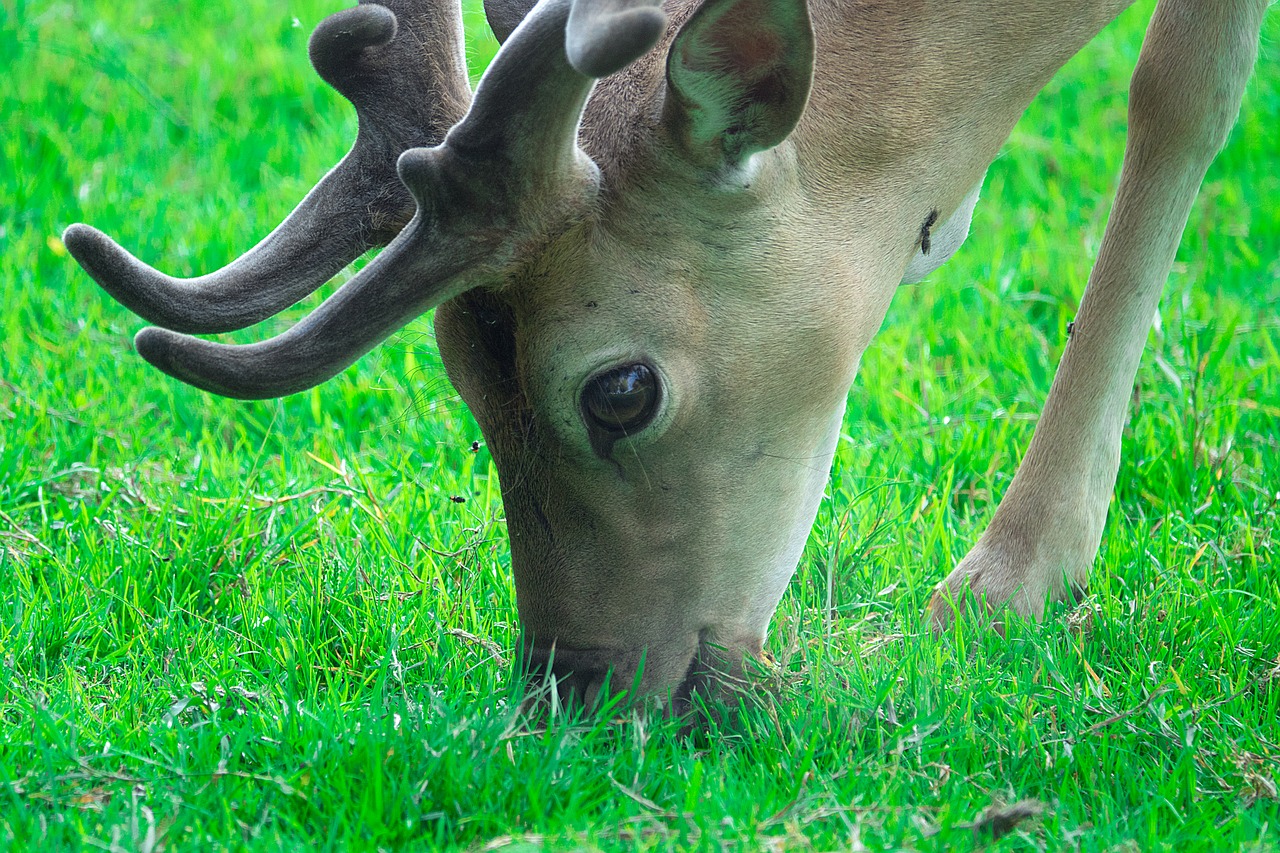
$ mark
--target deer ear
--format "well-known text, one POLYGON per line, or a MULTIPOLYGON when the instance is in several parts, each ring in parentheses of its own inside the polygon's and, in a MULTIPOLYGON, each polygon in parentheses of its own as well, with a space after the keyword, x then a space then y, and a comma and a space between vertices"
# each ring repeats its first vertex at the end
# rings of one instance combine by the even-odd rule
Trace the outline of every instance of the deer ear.
POLYGON ((679 31, 667 56, 667 91, 663 120, 676 142, 695 163, 709 167, 740 167, 752 154, 772 148, 784 140, 798 122, 807 101, 813 75, 814 41, 806 0, 707 0, 679 31))

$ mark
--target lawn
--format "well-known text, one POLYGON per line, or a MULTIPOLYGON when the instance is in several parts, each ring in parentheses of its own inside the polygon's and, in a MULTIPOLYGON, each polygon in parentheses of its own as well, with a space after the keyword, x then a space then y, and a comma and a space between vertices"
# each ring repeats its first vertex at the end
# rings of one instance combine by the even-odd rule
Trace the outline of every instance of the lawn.
MULTIPOLYGON (((0 701, 0 848, 149 850, 648 849, 879 849, 1280 850, 1280 134, 1280 12, 1271 12, 1242 118, 1199 196, 1138 378, 1116 495, 1087 601, 1040 624, 1011 624, 1003 637, 969 625, 936 639, 921 620, 932 587, 977 538, 1024 450, 1098 245, 1123 146, 1126 84, 1153 3, 1141 1, 1055 80, 1030 110, 990 173, 968 245, 926 284, 902 289, 854 387, 829 490, 800 568, 777 614, 758 686, 738 706, 690 728, 636 711, 530 722, 519 717, 510 661, 518 632, 499 485, 478 429, 445 380, 426 317, 323 387, 278 401, 244 404, 202 394, 155 373, 130 350, 139 321, 102 295, 57 239, 68 224, 87 220, 175 275, 217 268, 266 233, 346 149, 355 115, 306 65, 306 37, 335 0, 210 0, 200 4, 0 1, 0 701), (1025 800, 1038 812, 999 838, 981 812, 1025 800)), ((493 49, 480 14, 469 12, 477 66, 493 49)))

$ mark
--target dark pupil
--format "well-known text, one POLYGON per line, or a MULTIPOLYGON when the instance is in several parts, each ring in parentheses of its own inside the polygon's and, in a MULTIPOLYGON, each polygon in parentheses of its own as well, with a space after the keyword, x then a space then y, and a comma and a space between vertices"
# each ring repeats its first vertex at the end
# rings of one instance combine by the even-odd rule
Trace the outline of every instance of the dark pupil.
POLYGON ((650 368, 643 364, 633 364, 614 369, 595 377, 588 385, 584 393, 583 405, 589 418, 598 426, 614 432, 625 432, 637 430, 643 427, 653 415, 658 403, 658 387, 656 378, 650 368))

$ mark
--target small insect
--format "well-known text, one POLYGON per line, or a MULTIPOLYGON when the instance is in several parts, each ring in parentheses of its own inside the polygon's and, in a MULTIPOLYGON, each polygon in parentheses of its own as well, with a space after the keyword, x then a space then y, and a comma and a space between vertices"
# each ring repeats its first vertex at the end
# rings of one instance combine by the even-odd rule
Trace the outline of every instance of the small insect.
POLYGON ((1067 325, 1066 332, 1069 339, 1073 334, 1075 326, 1075 321, 1071 321, 1067 325))
POLYGON ((450 501, 457 504, 461 504, 466 503, 467 497, 456 495, 450 497, 450 501))
POLYGON ((472 453, 478 452, 481 446, 480 442, 478 440, 471 442, 470 449, 472 453))
POLYGON ((939 210, 933 209, 929 214, 922 225, 920 231, 920 246, 922 254, 929 255, 931 248, 931 229, 936 223, 940 214, 939 210))

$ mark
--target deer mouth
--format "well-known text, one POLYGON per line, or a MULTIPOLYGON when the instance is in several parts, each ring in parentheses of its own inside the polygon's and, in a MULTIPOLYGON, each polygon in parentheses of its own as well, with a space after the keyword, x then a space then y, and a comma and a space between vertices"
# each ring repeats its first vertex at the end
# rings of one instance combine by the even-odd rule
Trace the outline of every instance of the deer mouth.
POLYGON ((724 660, 723 651, 712 646, 706 640, 707 630, 694 635, 674 656, 668 648, 663 655, 654 654, 649 648, 632 649, 576 648, 558 643, 530 646, 523 657, 523 668, 520 673, 527 691, 525 703, 527 708, 547 707, 578 711, 590 711, 602 707, 621 696, 624 702, 639 697, 653 698, 666 715, 683 716, 692 709, 694 697, 707 694, 726 672, 719 664, 724 660))

